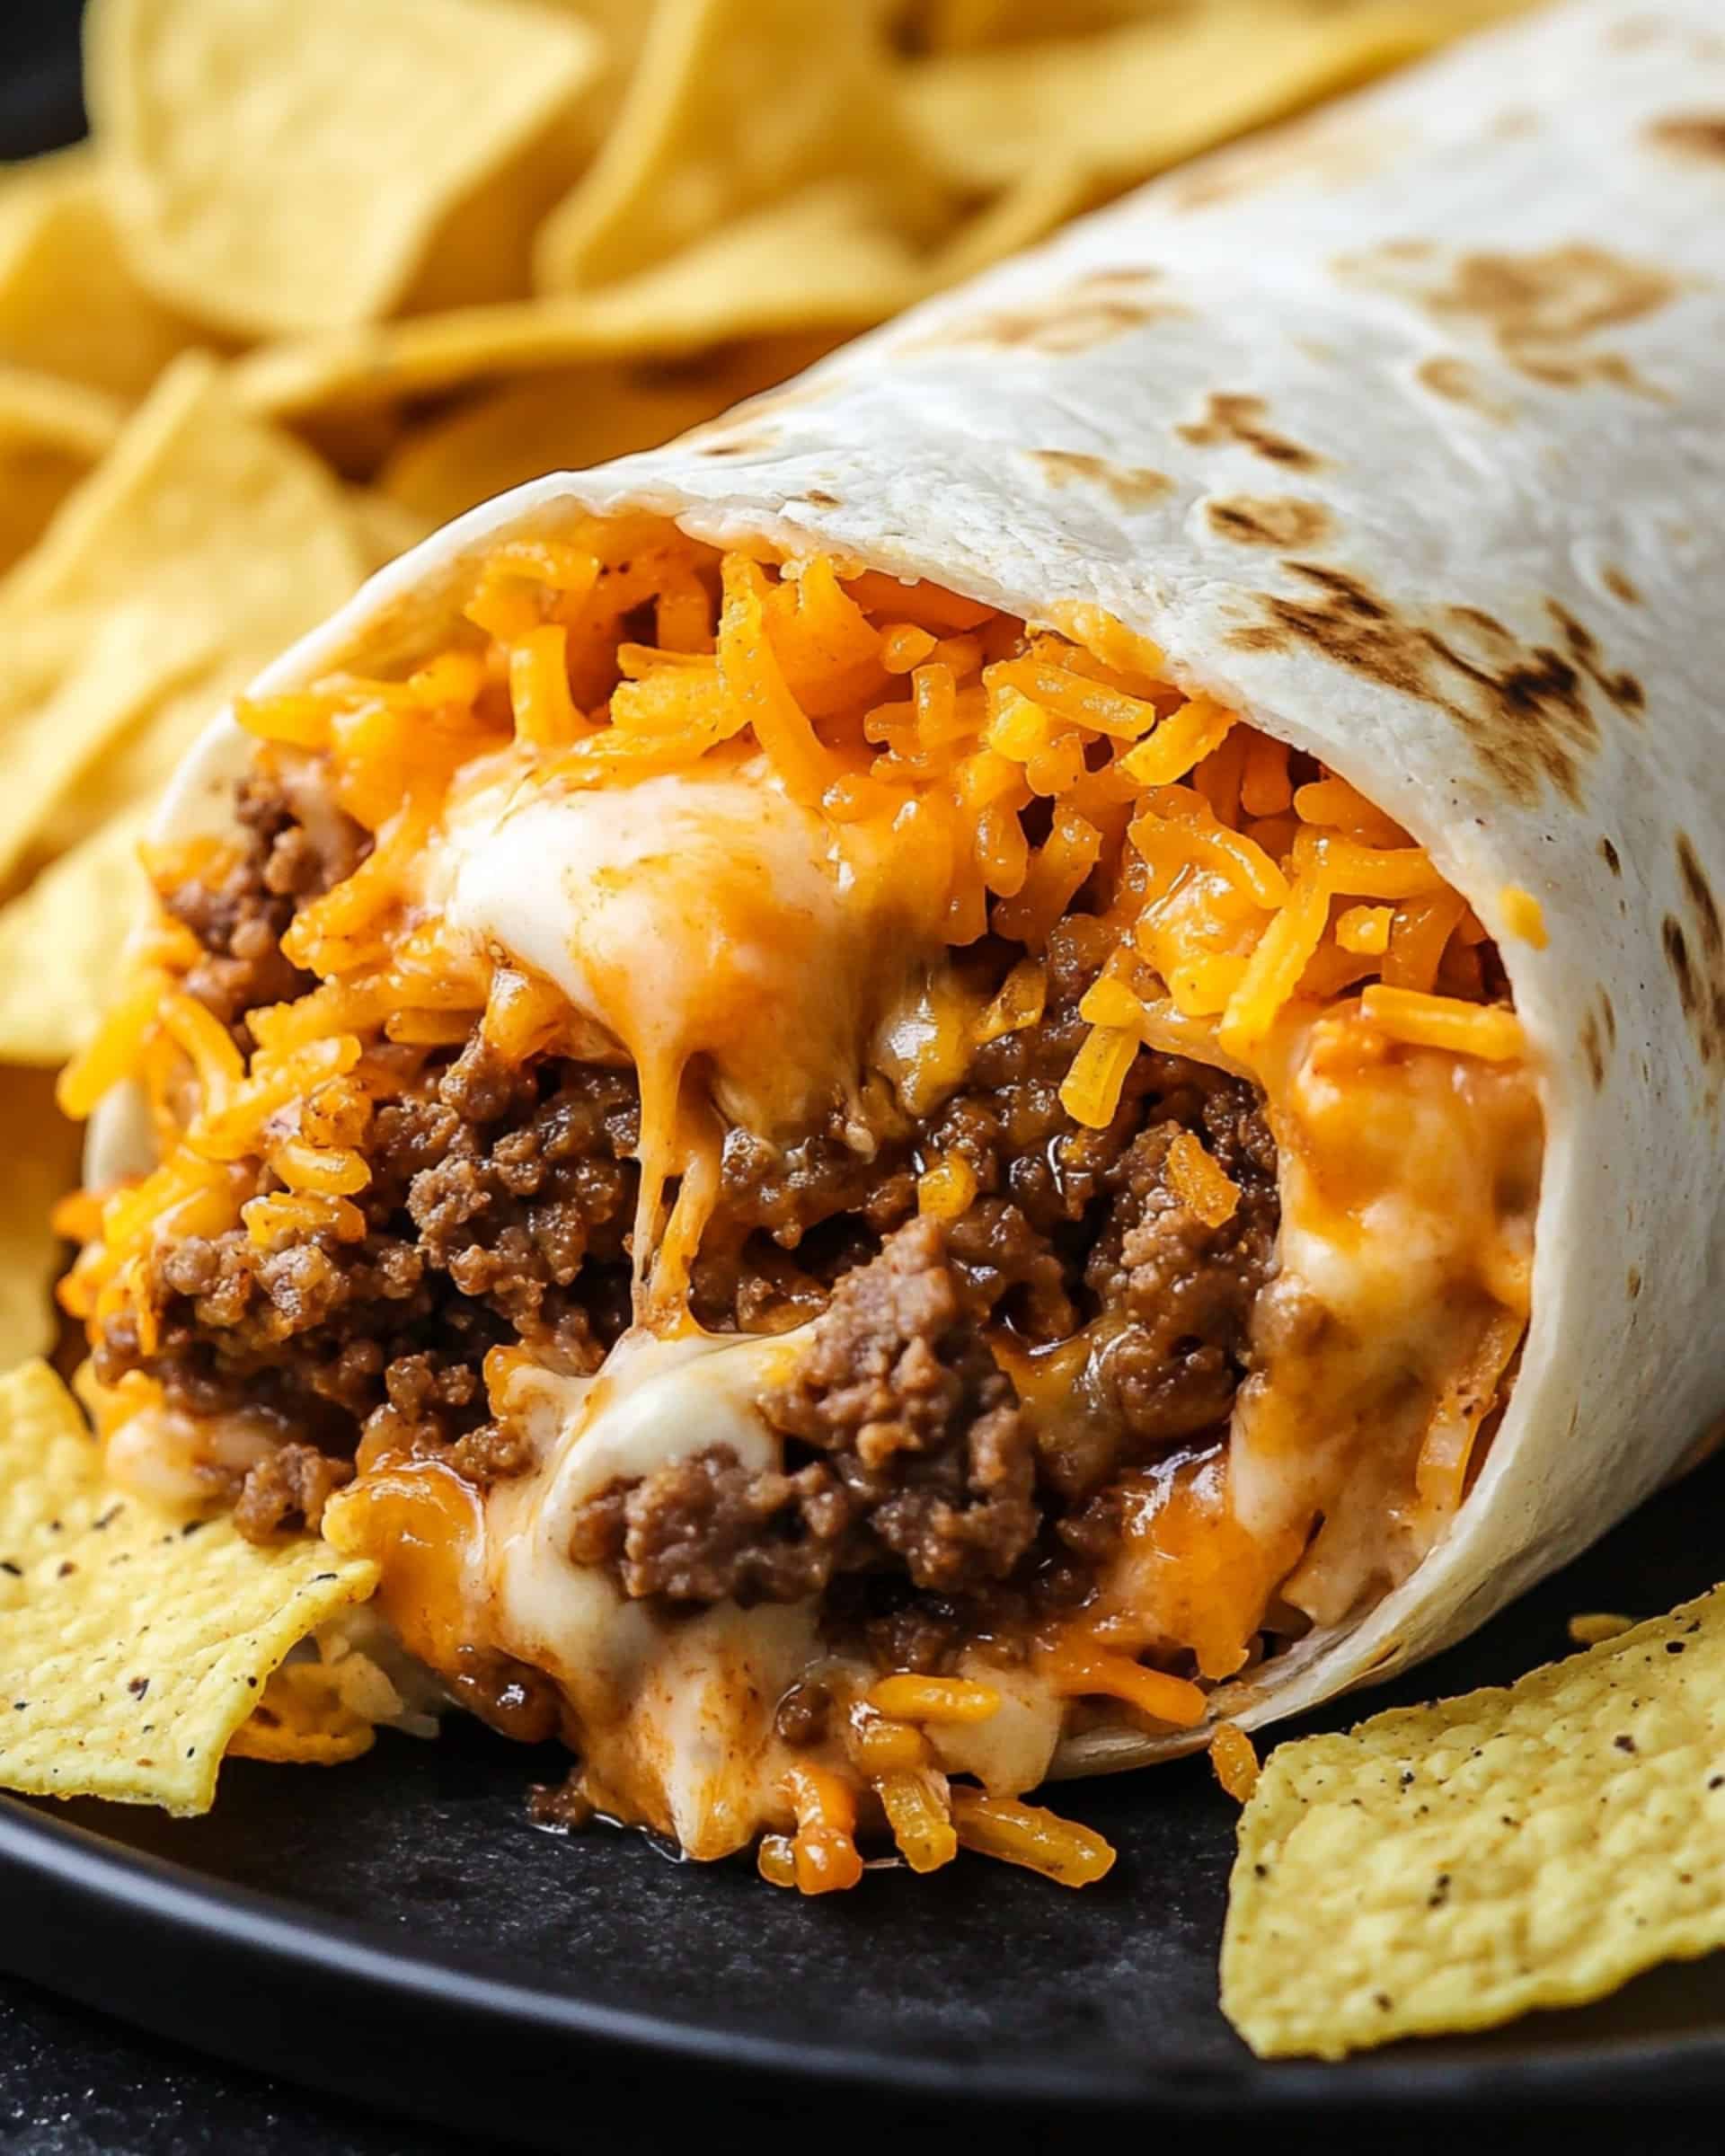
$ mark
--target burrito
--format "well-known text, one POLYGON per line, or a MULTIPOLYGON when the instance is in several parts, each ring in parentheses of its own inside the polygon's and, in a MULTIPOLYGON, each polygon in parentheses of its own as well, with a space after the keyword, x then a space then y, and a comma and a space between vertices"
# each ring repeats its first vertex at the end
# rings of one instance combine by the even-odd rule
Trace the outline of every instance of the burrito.
POLYGON ((472 513, 386 570, 217 720, 178 776, 146 853, 158 903, 135 942, 135 985, 63 1082, 67 1106, 95 1115, 66 1306, 88 1325, 111 1474, 143 1496, 226 1503, 252 1538, 310 1528, 381 1568, 376 1605, 405 1649, 496 1728, 575 1752, 564 1817, 596 1811, 814 1891, 854 1883, 871 1835, 928 1869, 965 1842, 1080 1881, 1107 1852, 1023 1797, 1050 1777, 1127 1767, 1292 1713, 1433 1652, 1584 1545, 1675 1470, 1725 1401, 1710 1323, 1725 1250, 1716 1168, 1725 1044, 1725 800, 1713 710, 1725 665, 1725 49, 1710 0, 1582 0, 1138 195, 661 450, 530 484, 472 513))

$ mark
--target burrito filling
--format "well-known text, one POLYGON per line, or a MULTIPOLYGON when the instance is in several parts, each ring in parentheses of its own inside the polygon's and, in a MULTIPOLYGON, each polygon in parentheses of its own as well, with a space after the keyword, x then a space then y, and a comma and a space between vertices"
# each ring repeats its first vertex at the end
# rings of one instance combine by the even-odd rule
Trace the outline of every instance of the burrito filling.
MULTIPOLYGON (((1338 774, 1176 682, 1152 645, 1084 608, 1041 624, 828 558, 764 562, 633 517, 497 548, 445 638, 385 679, 341 676, 239 707, 254 746, 226 835, 146 849, 160 906, 137 986, 64 1082, 75 1111, 124 1080, 152 1129, 155 1169, 75 1202, 83 1251, 62 1292, 88 1329, 112 1474, 165 1501, 223 1502, 257 1539, 308 1527, 382 1565, 381 1611, 457 1700, 512 1736, 563 1738, 579 1758, 565 1806, 650 1825, 703 1858, 760 1843, 766 1875, 815 1890, 855 1879, 858 1836, 889 1835, 919 1869, 967 1842, 1075 1879, 1096 1874, 1095 1840, 1016 1801, 1090 1732, 1196 1732, 1223 1686, 1311 1630, 1355 1620, 1419 1563, 1461 1504, 1506 1396, 1526 1321, 1542 1138, 1539 1088, 1493 941, 1419 844, 1338 774)), ((1503 919, 1541 934, 1532 897, 1506 892, 1503 919)))

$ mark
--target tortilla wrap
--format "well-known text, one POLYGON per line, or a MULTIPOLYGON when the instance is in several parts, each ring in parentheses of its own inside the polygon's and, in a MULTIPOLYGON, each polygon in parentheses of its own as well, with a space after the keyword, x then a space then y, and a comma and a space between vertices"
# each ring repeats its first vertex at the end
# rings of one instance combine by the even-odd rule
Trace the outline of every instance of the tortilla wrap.
MULTIPOLYGON (((529 484, 474 511, 394 564, 258 682, 259 697, 296 690, 340 668, 375 675, 413 662, 455 627, 480 563, 505 538, 553 538, 590 513, 655 512, 711 544, 801 558, 819 552, 1043 622, 1100 607, 1163 650, 1172 679, 1323 762, 1410 831, 1497 940, 1542 1079, 1546 1135, 1530 1323, 1508 1406, 1457 1517, 1413 1574, 1373 1608, 1307 1635, 1211 1697, 1212 1711, 1253 1727, 1403 1667, 1457 1639, 1606 1530, 1677 1468, 1725 1402, 1712 1322, 1725 1262, 1725 1199, 1715 1186, 1725 1056, 1725 797, 1713 713, 1725 666, 1725 37, 1712 0, 1581 0, 1472 44, 1370 94, 1176 174, 660 450, 529 484), (1543 949, 1508 932, 1505 891, 1535 894, 1548 934, 1543 949)), ((189 759, 162 813, 164 836, 221 828, 251 741, 224 715, 189 759)), ((1059 1772, 1105 1772, 1204 1740, 1102 1725, 1065 1744, 1059 1772)), ((103 1184, 137 1156, 137 1123, 117 1094, 94 1127, 90 1180, 103 1184)))

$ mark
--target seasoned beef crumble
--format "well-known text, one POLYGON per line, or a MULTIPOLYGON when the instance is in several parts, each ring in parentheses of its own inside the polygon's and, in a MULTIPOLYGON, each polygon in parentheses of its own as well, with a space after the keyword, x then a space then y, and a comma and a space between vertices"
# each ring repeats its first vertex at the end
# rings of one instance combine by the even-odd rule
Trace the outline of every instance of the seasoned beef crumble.
MULTIPOLYGON (((735 1130, 725 1144, 718 1199, 692 1275, 694 1313, 709 1330, 765 1332, 814 1321, 806 1346, 764 1409, 787 1442, 784 1471, 756 1475, 722 1445, 602 1494, 582 1512, 573 1554, 612 1568, 624 1593, 675 1604, 794 1599, 822 1589, 893 1637, 895 1660, 935 1662, 963 1609, 1083 1558, 1100 1496, 1120 1472, 1219 1428, 1244 1370, 1252 1298, 1269 1270, 1278 1222, 1274 1147, 1252 1088, 1182 1058, 1140 1054, 1106 1129, 1076 1126, 1058 1091, 1086 1029, 1077 1008, 1108 948, 1102 924, 1079 914, 1053 932, 1045 1017, 979 1047, 963 1085, 919 1123, 882 1100, 871 1155, 849 1144, 837 1120, 781 1146, 735 1130), (1089 1352, 1073 1409, 1048 1425, 1019 1397, 988 1344, 997 1335, 1033 1352, 1084 1331, 1089 1352), (1232 1218, 1209 1227, 1185 1207, 1165 1172, 1171 1139, 1182 1129, 1198 1136, 1240 1192, 1232 1218), (917 1175, 937 1160, 963 1161, 977 1179, 971 1203, 942 1224, 917 1215, 917 1175)), ((360 1241, 306 1232, 259 1250, 243 1231, 159 1244, 138 1292, 154 1326, 129 1312, 107 1320, 94 1345, 102 1381, 144 1370, 176 1409, 279 1420, 285 1444, 236 1484, 238 1525, 257 1538, 318 1515, 360 1440, 445 1455, 456 1471, 482 1485, 528 1465, 523 1440, 490 1419, 482 1365, 491 1347, 521 1342, 569 1372, 591 1372, 627 1323, 640 1106, 628 1070, 546 1056, 513 1066, 476 1035, 461 1052, 378 1044, 370 1063, 388 1075, 360 1145, 371 1169, 360 1241)), ((186 985, 248 1048, 247 1012, 310 987, 278 948, 296 906, 352 872, 365 835, 330 811, 303 822, 287 785, 257 774, 241 793, 246 847, 213 888, 187 880, 165 898, 204 950, 186 985)))

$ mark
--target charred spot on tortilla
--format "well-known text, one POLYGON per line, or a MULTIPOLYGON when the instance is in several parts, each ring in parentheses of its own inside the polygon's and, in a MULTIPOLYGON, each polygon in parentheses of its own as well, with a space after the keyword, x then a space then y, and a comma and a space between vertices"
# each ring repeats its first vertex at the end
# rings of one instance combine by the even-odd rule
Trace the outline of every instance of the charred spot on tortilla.
POLYGON ((752 432, 723 436, 695 445, 697 454, 709 457, 725 458, 758 454, 774 446, 779 438, 775 430, 762 429, 752 432))
POLYGON ((1607 591, 1626 605, 1638 605, 1642 603, 1641 592, 1625 571, 1615 564, 1606 564, 1601 571, 1601 580, 1607 591))
MULTIPOLYGON (((1437 705, 1451 716, 1487 770, 1514 800, 1529 803, 1546 782, 1579 803, 1579 759, 1599 746, 1599 726, 1586 693, 1598 666, 1597 649, 1585 630, 1587 664, 1546 644, 1526 644, 1496 617, 1477 607, 1454 606, 1439 610, 1435 620, 1406 617, 1357 575, 1323 564, 1290 559, 1285 566, 1322 595, 1314 599, 1296 599, 1279 592, 1258 595, 1269 620, 1234 632, 1229 640, 1236 648, 1261 651, 1286 649, 1293 640, 1398 692, 1437 705)), ((1625 684, 1613 676, 1619 696, 1625 684)))
POLYGON ((827 490, 820 489, 807 489, 800 498, 814 507, 831 509, 843 506, 840 498, 827 490))
POLYGON ((1710 968, 1717 974, 1725 957, 1725 925, 1704 870, 1688 835, 1679 831, 1676 843, 1676 854, 1680 878, 1696 922, 1703 954, 1710 968))
POLYGON ((1150 468, 1118 465, 1102 457, 1084 453, 1055 450, 1036 450, 1029 454, 1055 487, 1063 488, 1075 482, 1092 484, 1107 494, 1122 508, 1146 508, 1176 490, 1176 482, 1167 474, 1150 468))
POLYGON ((1474 365, 1459 354, 1436 354, 1424 360, 1415 368, 1415 378, 1425 389, 1450 402, 1461 404, 1494 421, 1505 424, 1515 416, 1515 406, 1491 396, 1482 384, 1474 365))
POLYGON ((1617 1024, 1614 1003, 1608 990, 1602 987, 1599 994, 1600 1012, 1607 1042, 1610 1047, 1614 1049, 1617 1038, 1617 1024))
POLYGON ((1606 1074, 1606 1062, 1598 1015, 1589 1007, 1583 1019, 1579 1036, 1580 1047, 1593 1090, 1597 1091, 1603 1090, 1606 1074))
POLYGON ((1599 332, 1642 321, 1671 303, 1682 290, 1679 280, 1660 265, 1630 260, 1589 242, 1572 241, 1530 253, 1477 252, 1455 258, 1440 281, 1428 282, 1409 275, 1410 261, 1400 242, 1338 258, 1336 270, 1349 280, 1396 293, 1441 320, 1473 323, 1489 333, 1506 361, 1530 379, 1555 387, 1610 386, 1638 394, 1660 394, 1621 353, 1588 349, 1599 332))
POLYGON ((1092 272, 1036 304, 994 309, 944 324, 909 349, 926 349, 977 345, 1064 356, 1087 351, 1119 336, 1157 321, 1181 318, 1191 313, 1184 304, 1153 294, 1163 277, 1158 270, 1147 267, 1124 270, 1092 272))
POLYGON ((1232 445, 1242 446, 1268 460, 1295 470, 1311 473, 1322 468, 1327 460, 1281 434, 1267 424, 1269 407, 1265 399, 1252 393, 1212 392, 1207 400, 1206 415, 1201 420, 1182 422, 1174 431, 1193 446, 1216 447, 1232 445))
POLYGON ((1591 631, 1558 601, 1547 599, 1547 612, 1563 635, 1569 650, 1578 665, 1621 713, 1638 720, 1646 705, 1646 694, 1638 677, 1625 671, 1612 671, 1605 663, 1598 641, 1591 631))
POLYGON ((1710 891, 1706 891, 1704 909, 1697 908, 1703 964, 1699 964, 1683 923, 1668 912, 1660 926, 1663 950, 1677 989, 1679 1000, 1703 1063, 1715 1071, 1709 1099, 1718 1100, 1718 1067, 1725 1065, 1725 943, 1721 943, 1720 919, 1710 891))
POLYGON ((1242 544, 1283 548, 1313 546, 1322 543, 1331 533, 1331 513, 1320 502, 1296 497, 1239 497, 1229 499, 1212 498, 1205 506, 1211 527, 1222 536, 1242 544))
POLYGON ((1614 843, 1608 835, 1602 835, 1599 844, 1599 852, 1610 872, 1614 877, 1621 878, 1623 872, 1620 855, 1614 843))
POLYGON ((1652 123, 1647 130, 1647 139, 1658 148, 1694 160, 1725 164, 1725 112, 1671 115, 1652 123))

